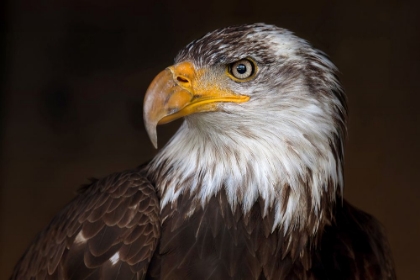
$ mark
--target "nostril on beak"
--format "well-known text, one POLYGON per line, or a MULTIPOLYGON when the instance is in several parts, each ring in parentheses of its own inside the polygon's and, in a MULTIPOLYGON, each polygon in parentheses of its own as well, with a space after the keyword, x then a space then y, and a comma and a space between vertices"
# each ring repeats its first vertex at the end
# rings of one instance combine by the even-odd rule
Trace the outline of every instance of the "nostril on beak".
POLYGON ((183 83, 189 83, 189 80, 183 77, 179 76, 176 77, 178 78, 176 78, 178 82, 183 83))

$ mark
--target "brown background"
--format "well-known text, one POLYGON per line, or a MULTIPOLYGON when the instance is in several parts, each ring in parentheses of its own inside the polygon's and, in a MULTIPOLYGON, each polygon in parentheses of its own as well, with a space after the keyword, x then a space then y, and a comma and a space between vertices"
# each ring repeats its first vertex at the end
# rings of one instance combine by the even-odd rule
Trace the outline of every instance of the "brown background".
MULTIPOLYGON (((1 21, 4 34, 2 48, 1 166, 0 280, 8 277, 14 264, 37 232, 41 230, 58 210, 74 196, 76 189, 90 177, 101 177, 113 172, 135 167, 155 154, 142 125, 142 99, 149 82, 164 67, 171 64, 176 53, 186 43, 208 31, 231 24, 258 22, 272 23, 292 30, 329 54, 342 73, 341 79, 349 98, 350 111, 349 134, 346 149, 346 178, 345 197, 355 205, 375 215, 386 226, 400 279, 420 279, 418 270, 420 263, 420 223, 419 148, 420 132, 419 117, 420 85, 419 80, 420 60, 419 11, 413 1, 365 1, 351 5, 329 1, 201 1, 127 1, 80 0, 74 1, 14 0, 5 5, 1 21)), ((176 128, 176 123, 159 129, 161 147, 176 128)))

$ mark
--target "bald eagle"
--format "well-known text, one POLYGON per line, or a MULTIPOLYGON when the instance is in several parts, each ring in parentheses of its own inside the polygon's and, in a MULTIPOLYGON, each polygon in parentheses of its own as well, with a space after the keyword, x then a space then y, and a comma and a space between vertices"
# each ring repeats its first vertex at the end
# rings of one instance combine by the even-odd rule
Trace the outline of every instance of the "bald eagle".
POLYGON ((184 121, 175 135, 153 160, 134 170, 113 174, 86 187, 65 207, 37 237, 16 266, 11 279, 278 279, 396 279, 389 247, 381 226, 372 216, 355 208, 343 199, 343 143, 346 133, 346 98, 337 78, 335 66, 319 51, 287 30, 263 23, 224 28, 211 32, 187 45, 176 57, 174 65, 163 70, 152 82, 145 95, 144 112, 145 125, 153 144, 157 146, 156 126, 183 117, 184 121))

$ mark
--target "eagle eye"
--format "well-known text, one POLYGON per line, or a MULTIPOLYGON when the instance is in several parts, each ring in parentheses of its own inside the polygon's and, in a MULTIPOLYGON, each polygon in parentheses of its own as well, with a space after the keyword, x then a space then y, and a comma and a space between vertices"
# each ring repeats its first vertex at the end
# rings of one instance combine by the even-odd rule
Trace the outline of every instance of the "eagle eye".
POLYGON ((254 62, 252 60, 248 59, 242 59, 240 60, 230 64, 228 68, 229 73, 235 81, 236 80, 242 81, 246 80, 249 80, 250 77, 254 76, 256 67, 254 62))

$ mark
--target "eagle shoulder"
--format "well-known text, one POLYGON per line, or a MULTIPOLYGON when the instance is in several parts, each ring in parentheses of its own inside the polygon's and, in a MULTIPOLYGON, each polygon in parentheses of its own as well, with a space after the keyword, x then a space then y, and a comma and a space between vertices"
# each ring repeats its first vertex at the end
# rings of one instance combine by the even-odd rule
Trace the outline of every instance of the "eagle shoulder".
POLYGON ((142 279, 146 273, 151 258, 154 252, 160 236, 159 202, 155 189, 146 178, 141 168, 134 170, 113 174, 82 188, 79 194, 57 215, 53 219, 44 231, 40 233, 32 244, 27 250, 16 266, 11 279, 85 279, 89 277, 95 279, 142 279))
POLYGON ((314 263, 310 271, 320 279, 396 279, 396 275, 389 243, 386 237, 383 226, 372 216, 365 212, 356 208, 346 201, 338 201, 333 211, 333 218, 330 225, 328 225, 324 228, 318 249, 314 253, 314 263))

